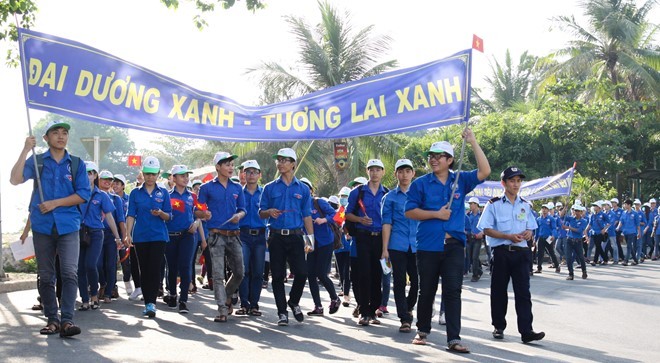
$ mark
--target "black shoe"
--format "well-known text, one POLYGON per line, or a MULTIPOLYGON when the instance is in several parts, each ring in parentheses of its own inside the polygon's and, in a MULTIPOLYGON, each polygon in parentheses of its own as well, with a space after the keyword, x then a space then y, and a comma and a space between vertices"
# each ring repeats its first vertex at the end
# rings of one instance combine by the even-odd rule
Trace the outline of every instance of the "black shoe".
POLYGON ((368 326, 370 322, 370 319, 368 317, 364 316, 359 319, 358 324, 364 326, 368 326))
POLYGON ((589 263, 592 265, 590 266, 596 266, 596 263, 594 262, 589 263))
POLYGON ((558 265, 555 269, 556 274, 557 273, 560 273, 561 271, 560 265, 559 267, 558 265))
POLYGON ((175 295, 169 295, 169 300, 168 298, 167 304, 169 308, 173 309, 177 308, 177 296, 175 295))
POLYGON ((313 310, 308 312, 307 315, 310 316, 322 316, 324 315, 324 311, 322 307, 317 307, 313 310))
POLYGON ((289 302, 288 304, 292 311, 294 315, 294 318, 299 322, 303 322, 304 320, 304 314, 303 314, 299 305, 294 305, 289 302))
POLYGON ((536 269, 538 270, 534 271, 534 273, 538 274, 542 273, 542 270, 540 269, 536 269))
POLYGON ((289 320, 287 315, 285 314, 279 314, 279 319, 277 323, 278 326, 288 326, 289 320))
POLYGON ((582 275, 582 279, 587 279, 587 272, 585 271, 583 271, 582 275))
POLYGON ((545 336, 545 332, 541 332, 537 333, 533 331, 529 332, 531 333, 523 334, 521 338, 523 342, 524 343, 528 343, 534 341, 542 340, 545 336))
POLYGON ((179 302, 179 308, 178 306, 179 313, 184 314, 189 312, 189 311, 185 302, 179 302))
POLYGON ((479 281, 480 277, 479 275, 473 275, 471 279, 471 282, 475 282, 479 281))
POLYGON ((503 339, 504 337, 503 330, 499 329, 495 329, 492 333, 493 337, 496 339, 503 339))
POLYGON ((568 280, 574 280, 574 276, 572 275, 567 275, 569 276, 565 279, 568 280))

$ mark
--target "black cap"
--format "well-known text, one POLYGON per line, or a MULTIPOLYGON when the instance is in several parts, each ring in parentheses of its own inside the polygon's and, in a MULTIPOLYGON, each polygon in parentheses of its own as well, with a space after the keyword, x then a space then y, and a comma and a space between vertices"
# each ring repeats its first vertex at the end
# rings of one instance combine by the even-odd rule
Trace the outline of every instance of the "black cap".
POLYGON ((516 176, 520 176, 521 178, 525 178, 523 171, 516 167, 508 167, 500 174, 501 180, 506 180, 512 178, 516 176))

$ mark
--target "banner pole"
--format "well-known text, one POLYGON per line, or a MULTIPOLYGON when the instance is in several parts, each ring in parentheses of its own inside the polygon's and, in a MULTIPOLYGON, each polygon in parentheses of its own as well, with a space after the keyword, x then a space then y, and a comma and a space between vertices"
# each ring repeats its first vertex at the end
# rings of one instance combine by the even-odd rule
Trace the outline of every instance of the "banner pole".
MULTIPOLYGON (((20 58, 20 65, 22 73, 24 93, 25 97, 26 105, 25 105, 27 117, 28 126, 29 130, 29 136, 31 137, 35 136, 33 134, 30 115, 28 104, 27 91, 27 74, 25 62, 24 54, 21 42, 20 31, 18 38, 18 43, 20 58)), ((40 200, 40 204, 44 202, 44 198, 42 185, 40 177, 39 168, 37 164, 37 157, 36 152, 34 146, 32 149, 32 158, 34 163, 35 173, 35 179, 37 184, 38 192, 40 200)), ((14 14, 16 24, 17 32, 20 28, 16 14, 14 14)))
MULTIPOLYGON (((452 191, 448 205, 448 209, 451 209, 451 206, 454 198, 453 197, 458 187, 458 183, 460 175, 460 173, 462 170, 462 166, 464 157, 464 153, 466 142, 466 138, 464 135, 463 138, 460 155, 459 160, 459 164, 458 169, 456 173, 456 178, 454 182, 453 181, 452 191)), ((465 133, 468 129, 469 120, 468 119, 465 123, 465 127, 463 133, 465 133)))

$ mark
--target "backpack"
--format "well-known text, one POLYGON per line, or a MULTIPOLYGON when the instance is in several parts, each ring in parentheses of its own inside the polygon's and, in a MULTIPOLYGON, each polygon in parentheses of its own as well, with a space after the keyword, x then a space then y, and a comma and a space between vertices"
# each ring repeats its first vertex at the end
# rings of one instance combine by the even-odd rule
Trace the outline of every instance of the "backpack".
MULTIPOLYGON (((332 221, 328 221, 327 223, 330 227, 333 234, 333 250, 335 250, 343 248, 343 245, 341 237, 342 236, 342 232, 337 224, 332 221)), ((319 206, 318 199, 314 197, 313 202, 316 209, 320 214, 321 218, 325 218, 325 214, 319 206)))
MULTIPOLYGON (((352 222, 347 219, 346 218, 344 225, 344 230, 351 236, 355 236, 357 232, 357 224, 356 222, 352 222)), ((357 215, 356 213, 359 203, 363 198, 364 192, 364 188, 363 190, 361 185, 358 193, 358 197, 355 205, 352 211, 348 212, 348 211, 345 213, 351 213, 355 215, 357 215)), ((389 190, 388 188, 383 186, 384 192, 384 194, 388 194, 389 190)))

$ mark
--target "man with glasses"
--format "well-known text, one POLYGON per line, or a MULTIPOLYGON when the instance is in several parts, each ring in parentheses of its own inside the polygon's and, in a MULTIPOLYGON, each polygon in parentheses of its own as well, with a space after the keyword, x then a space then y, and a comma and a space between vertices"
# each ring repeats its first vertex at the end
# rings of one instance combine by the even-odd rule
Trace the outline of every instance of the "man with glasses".
POLYGON ((266 185, 263 190, 259 206, 259 217, 268 219, 269 236, 268 245, 270 256, 270 265, 272 273, 272 288, 278 312, 278 326, 288 326, 288 319, 287 304, 291 309, 297 322, 303 322, 304 317, 299 304, 307 278, 307 271, 305 257, 305 244, 303 227, 308 233, 307 237, 310 245, 314 247, 313 225, 311 215, 311 194, 309 188, 297 179, 294 174, 297 160, 295 151, 290 148, 281 148, 274 157, 280 177, 266 185), (287 303, 284 284, 287 260, 294 276, 288 302, 287 303))
POLYGON ((472 146, 478 169, 457 173, 451 170, 454 163, 454 150, 451 144, 445 141, 433 143, 426 154, 431 172, 412 182, 405 207, 406 217, 420 221, 416 236, 420 292, 417 312, 418 316, 417 328, 418 332, 412 344, 424 345, 431 328, 432 307, 434 302, 438 284, 438 279, 442 276, 442 300, 445 304, 448 350, 460 353, 469 353, 469 349, 462 344, 460 336, 461 324, 461 293, 463 277, 465 244, 466 244, 464 203, 466 195, 489 176, 491 171, 488 161, 471 130, 466 128, 461 137, 472 146))

